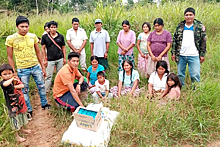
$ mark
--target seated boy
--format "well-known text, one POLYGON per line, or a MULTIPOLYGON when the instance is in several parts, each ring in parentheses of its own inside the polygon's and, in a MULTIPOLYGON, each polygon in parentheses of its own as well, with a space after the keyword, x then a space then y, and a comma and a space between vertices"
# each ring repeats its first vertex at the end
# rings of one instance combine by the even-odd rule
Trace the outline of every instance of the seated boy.
POLYGON ((99 103, 99 98, 103 99, 101 100, 106 100, 108 98, 113 98, 113 94, 111 93, 109 93, 109 82, 106 78, 105 80, 105 75, 103 71, 99 71, 97 74, 97 79, 98 79, 95 83, 95 91, 92 95, 94 102, 95 103, 99 103))
MULTIPOLYGON (((22 142, 26 140, 26 139, 19 136, 17 131, 18 131, 24 126, 28 123, 27 114, 27 108, 22 91, 21 89, 25 87, 24 86, 23 84, 18 78, 14 77, 14 72, 12 67, 8 64, 3 64, 0 68, 0 75, 3 80, 1 82, 1 86, 3 90, 4 95, 9 114, 11 126, 12 126, 12 129, 16 130, 15 134, 16 136, 16 140, 20 142, 22 142)), ((25 133, 31 133, 31 130, 24 129, 20 130, 25 133)))

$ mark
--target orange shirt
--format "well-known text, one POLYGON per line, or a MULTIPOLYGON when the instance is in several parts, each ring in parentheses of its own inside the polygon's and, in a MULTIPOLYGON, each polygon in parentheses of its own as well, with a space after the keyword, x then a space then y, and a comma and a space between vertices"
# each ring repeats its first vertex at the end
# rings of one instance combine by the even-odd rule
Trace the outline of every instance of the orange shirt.
POLYGON ((60 97, 67 92, 70 91, 68 86, 66 85, 71 84, 73 85, 74 83, 75 77, 80 77, 81 75, 77 68, 72 69, 67 63, 66 65, 61 68, 57 74, 55 78, 53 90, 53 96, 54 98, 59 97, 60 97))

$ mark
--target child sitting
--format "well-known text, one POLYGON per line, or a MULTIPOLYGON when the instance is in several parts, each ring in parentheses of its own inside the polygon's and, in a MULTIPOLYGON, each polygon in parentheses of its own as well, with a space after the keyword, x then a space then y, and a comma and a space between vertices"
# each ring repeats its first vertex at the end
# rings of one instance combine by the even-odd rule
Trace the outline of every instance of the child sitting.
POLYGON ((99 96, 102 100, 106 100, 108 98, 113 98, 113 94, 111 93, 109 93, 109 82, 106 78, 105 80, 105 75, 103 71, 99 71, 97 74, 97 79, 98 79, 95 83, 95 91, 92 95, 93 99, 94 99, 94 103, 98 103, 99 102, 99 98, 98 100, 99 96))
POLYGON ((179 98, 181 94, 181 83, 177 75, 173 73, 172 73, 168 75, 166 84, 166 88, 164 92, 162 93, 161 98, 165 97, 168 93, 168 98, 172 98, 171 99, 175 98, 179 98))
MULTIPOLYGON (((9 114, 10 120, 11 125, 14 130, 18 131, 21 129, 25 133, 31 133, 31 130, 28 130, 22 129, 22 127, 28 123, 27 114, 27 108, 22 91, 20 90, 25 87, 24 86, 22 82, 16 77, 14 77, 14 72, 12 67, 8 64, 3 64, 0 68, 0 75, 3 80, 1 82, 1 86, 3 90, 5 99, 9 114)), ((19 136, 17 131, 16 133, 15 131, 16 139, 17 141, 22 142, 26 140, 26 139, 19 136)))
POLYGON ((166 64, 166 61, 160 60, 162 61, 158 61, 156 65, 156 71, 151 74, 148 82, 149 84, 148 83, 149 98, 151 98, 156 97, 161 95, 162 93, 166 88, 167 75, 169 74, 167 62, 166 64))

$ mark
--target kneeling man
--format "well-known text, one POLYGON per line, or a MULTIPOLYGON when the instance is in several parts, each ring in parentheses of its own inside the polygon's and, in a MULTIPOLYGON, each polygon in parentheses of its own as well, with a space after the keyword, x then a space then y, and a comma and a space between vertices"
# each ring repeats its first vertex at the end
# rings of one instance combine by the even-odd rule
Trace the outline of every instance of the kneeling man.
POLYGON ((60 69, 55 78, 53 90, 53 96, 56 102, 61 105, 66 107, 72 112, 79 106, 83 106, 82 102, 79 97, 79 94, 81 90, 81 84, 82 84, 84 79, 83 75, 79 72, 78 68, 79 62, 79 54, 74 52, 70 52, 68 56, 68 64, 67 64, 60 69), (74 84, 74 80, 77 79, 78 79, 78 83, 74 84))

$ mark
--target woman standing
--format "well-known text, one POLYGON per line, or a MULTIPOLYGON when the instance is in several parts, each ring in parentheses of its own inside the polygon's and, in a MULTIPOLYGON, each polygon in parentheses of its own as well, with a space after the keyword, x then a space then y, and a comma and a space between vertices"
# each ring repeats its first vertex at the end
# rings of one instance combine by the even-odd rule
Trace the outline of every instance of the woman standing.
POLYGON ((150 57, 148 59, 148 75, 151 75, 156 69, 156 65, 157 61, 163 60, 167 62, 168 66, 168 70, 170 71, 170 66, 167 52, 168 52, 171 47, 172 39, 172 37, 169 31, 163 29, 164 25, 163 20, 160 18, 158 18, 154 20, 154 27, 155 31, 151 32, 148 38, 148 41, 147 46, 150 57))
POLYGON ((135 65, 134 61, 133 48, 135 45, 136 36, 134 31, 130 30, 130 25, 129 21, 125 20, 122 23, 123 30, 120 31, 117 38, 117 43, 119 47, 118 52, 119 55, 118 60, 118 72, 122 70, 122 65, 123 61, 127 59, 131 61, 133 64, 134 65, 135 65))
POLYGON ((148 56, 147 44, 147 40, 150 33, 151 27, 149 23, 148 22, 144 22, 142 26, 143 32, 139 34, 138 38, 137 39, 137 48, 139 52, 138 59, 138 70, 141 74, 146 76, 147 77, 148 77, 147 73, 148 59, 149 54, 148 56))

